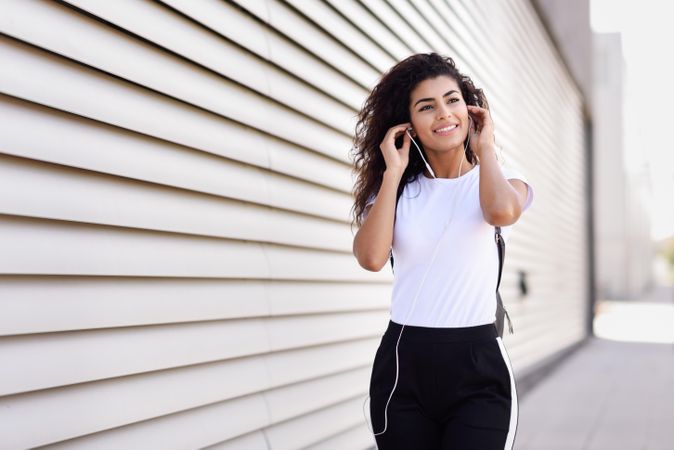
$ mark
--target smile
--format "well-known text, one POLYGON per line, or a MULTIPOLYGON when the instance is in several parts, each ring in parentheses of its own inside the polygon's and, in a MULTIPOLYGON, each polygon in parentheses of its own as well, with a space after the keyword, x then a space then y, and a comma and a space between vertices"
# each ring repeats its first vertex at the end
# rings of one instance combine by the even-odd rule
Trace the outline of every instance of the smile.
POLYGON ((434 133, 439 135, 444 136, 448 135, 454 132, 458 127, 458 125, 454 125, 432 131, 434 132, 434 133))

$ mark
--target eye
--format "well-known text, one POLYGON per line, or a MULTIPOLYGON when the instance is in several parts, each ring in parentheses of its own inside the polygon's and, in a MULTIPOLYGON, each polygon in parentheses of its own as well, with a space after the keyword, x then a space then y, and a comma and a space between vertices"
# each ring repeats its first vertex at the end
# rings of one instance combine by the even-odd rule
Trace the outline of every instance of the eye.
MULTIPOLYGON (((446 102, 448 103, 452 103, 460 101, 459 99, 455 97, 456 98, 451 98, 446 102)), ((426 106, 422 106, 419 110, 419 112, 424 111, 426 111, 426 108, 430 108, 433 106, 429 105, 424 105, 426 106)))

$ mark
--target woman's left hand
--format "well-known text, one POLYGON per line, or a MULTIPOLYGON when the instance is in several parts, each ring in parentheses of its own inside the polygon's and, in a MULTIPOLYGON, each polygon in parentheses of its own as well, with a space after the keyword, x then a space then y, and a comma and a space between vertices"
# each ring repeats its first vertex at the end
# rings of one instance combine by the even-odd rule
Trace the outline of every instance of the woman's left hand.
POLYGON ((478 159, 481 159, 482 153, 495 146, 494 127, 490 111, 487 109, 471 105, 467 105, 468 110, 473 119, 473 127, 471 128, 470 145, 471 150, 477 155, 478 159), (475 128, 476 124, 479 130, 478 132, 475 128))

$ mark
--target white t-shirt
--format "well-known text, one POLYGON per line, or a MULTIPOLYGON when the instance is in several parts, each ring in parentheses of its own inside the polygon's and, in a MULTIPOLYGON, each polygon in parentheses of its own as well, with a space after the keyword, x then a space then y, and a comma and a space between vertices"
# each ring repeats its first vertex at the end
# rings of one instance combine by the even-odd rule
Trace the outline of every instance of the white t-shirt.
MULTIPOLYGON (((479 200, 479 164, 458 178, 427 178, 422 172, 414 182, 407 184, 398 202, 393 236, 394 278, 390 311, 392 321, 402 324, 430 327, 465 327, 481 325, 494 322, 497 302, 495 293, 498 275, 498 251, 494 236, 496 228, 484 220, 479 200), (446 222, 450 220, 452 207, 456 200, 456 213, 444 233, 434 260, 419 291, 420 286, 446 222), (413 311, 408 315, 418 290, 418 296, 413 311)), ((520 179, 528 185, 528 195, 523 212, 529 208, 533 200, 533 189, 523 175, 512 168, 501 166, 501 170, 506 179, 520 179)), ((513 225, 501 227, 501 233, 506 243, 513 225)), ((373 203, 376 196, 372 195, 366 204, 373 203)))

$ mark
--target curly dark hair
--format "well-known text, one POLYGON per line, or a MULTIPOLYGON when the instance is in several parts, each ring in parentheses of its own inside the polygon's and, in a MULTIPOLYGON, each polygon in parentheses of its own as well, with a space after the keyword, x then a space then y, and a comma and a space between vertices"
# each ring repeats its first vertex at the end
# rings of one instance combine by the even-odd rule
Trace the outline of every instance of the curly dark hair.
MULTIPOLYGON (((368 197, 378 192, 382 182, 386 164, 379 146, 389 128, 398 124, 411 121, 409 110, 410 95, 418 83, 443 75, 449 76, 457 82, 464 100, 467 104, 489 109, 488 103, 482 90, 475 87, 471 79, 457 70, 454 59, 433 52, 412 55, 394 65, 389 71, 382 76, 365 101, 359 114, 350 155, 355 163, 352 173, 356 175, 356 182, 354 188, 354 220, 350 225, 362 226, 362 217, 368 197)), ((407 183, 414 181, 425 168, 423 161, 417 152, 410 151, 408 165, 404 172, 396 194, 399 196, 407 183)), ((477 163, 477 157, 468 146, 465 158, 472 164, 477 163)), ((400 148, 403 137, 397 137, 396 146, 400 148)), ((423 145, 418 141, 419 146, 423 151, 423 145)))

